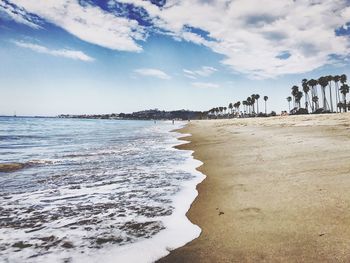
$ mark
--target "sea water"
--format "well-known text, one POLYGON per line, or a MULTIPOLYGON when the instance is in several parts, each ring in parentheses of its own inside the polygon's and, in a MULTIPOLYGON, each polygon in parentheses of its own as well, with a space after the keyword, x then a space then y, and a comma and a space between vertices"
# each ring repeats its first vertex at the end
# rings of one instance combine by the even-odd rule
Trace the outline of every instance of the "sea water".
POLYGON ((199 236, 200 228, 189 221, 185 215, 197 194, 195 187, 205 177, 194 169, 201 164, 192 158, 191 151, 178 150, 172 147, 181 143, 177 138, 181 135, 170 130, 182 127, 185 123, 160 121, 156 122, 149 121, 101 120, 46 118, 12 118, 0 117, 0 164, 9 163, 22 163, 24 168, 8 173, 0 173, 0 262, 152 262, 199 236))

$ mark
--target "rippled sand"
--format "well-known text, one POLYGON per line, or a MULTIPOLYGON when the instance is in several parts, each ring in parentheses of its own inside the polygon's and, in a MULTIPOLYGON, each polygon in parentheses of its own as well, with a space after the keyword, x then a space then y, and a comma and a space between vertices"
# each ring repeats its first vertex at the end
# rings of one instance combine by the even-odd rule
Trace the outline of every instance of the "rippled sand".
POLYGON ((208 177, 198 186, 199 194, 188 214, 190 220, 201 227, 203 231, 200 237, 187 245, 174 251, 159 262, 350 262, 350 114, 339 114, 243 119, 192 122, 183 132, 194 134, 188 138, 192 142, 182 147, 195 150, 194 156, 205 163, 198 169, 208 177))

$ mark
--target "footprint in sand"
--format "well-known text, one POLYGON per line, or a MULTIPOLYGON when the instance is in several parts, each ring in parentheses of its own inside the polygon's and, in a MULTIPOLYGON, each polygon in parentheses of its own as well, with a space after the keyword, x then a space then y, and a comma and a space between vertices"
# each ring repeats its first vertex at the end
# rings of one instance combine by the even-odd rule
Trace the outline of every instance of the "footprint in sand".
POLYGON ((248 207, 250 208, 246 208, 239 210, 244 217, 253 217, 262 216, 262 214, 261 209, 254 207, 248 207))
MULTIPOLYGON (((219 211, 218 215, 220 216, 224 214, 224 212, 220 211, 219 211)), ((217 212, 219 209, 220 208, 216 208, 217 212)))
POLYGON ((238 190, 246 192, 247 190, 246 186, 244 185, 246 184, 236 184, 232 185, 232 188, 237 191, 238 190))
POLYGON ((256 158, 256 161, 258 162, 261 161, 259 162, 264 161, 263 156, 260 154, 258 154, 256 158))

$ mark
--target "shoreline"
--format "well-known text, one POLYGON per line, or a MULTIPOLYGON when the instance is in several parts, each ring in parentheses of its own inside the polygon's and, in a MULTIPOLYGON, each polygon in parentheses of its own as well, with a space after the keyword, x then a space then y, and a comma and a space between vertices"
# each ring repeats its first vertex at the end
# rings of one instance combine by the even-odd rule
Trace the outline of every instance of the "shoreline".
POLYGON ((343 262, 350 261, 350 231, 348 227, 350 220, 349 204, 350 200, 350 178, 346 178, 350 171, 350 164, 345 160, 350 160, 350 114, 342 114, 294 116, 267 118, 228 120, 193 121, 179 131, 192 136, 184 136, 180 139, 189 142, 176 147, 182 150, 193 150, 193 158, 204 162, 196 169, 208 177, 196 186, 199 193, 186 215, 192 223, 198 225, 202 230, 201 236, 182 247, 174 250, 169 255, 156 262, 343 262))
MULTIPOLYGON (((205 179, 205 175, 199 172, 196 168, 202 165, 202 162, 192 157, 193 151, 187 150, 179 154, 186 157, 186 161, 180 165, 182 171, 191 174, 193 178, 181 184, 181 189, 172 200, 172 204, 174 208, 174 212, 169 216, 163 218, 164 230, 149 238, 122 246, 110 251, 108 255, 99 255, 98 259, 104 261, 133 262, 154 262, 168 255, 171 250, 182 247, 199 237, 201 230, 198 226, 190 221, 186 215, 198 194, 196 186, 205 179)), ((181 139, 184 137, 180 131, 187 126, 181 124, 183 127, 167 130, 174 135, 170 137, 172 142, 168 147, 176 152, 179 151, 182 145, 186 145, 188 141, 181 139)), ((85 258, 80 262, 84 262, 85 258)))

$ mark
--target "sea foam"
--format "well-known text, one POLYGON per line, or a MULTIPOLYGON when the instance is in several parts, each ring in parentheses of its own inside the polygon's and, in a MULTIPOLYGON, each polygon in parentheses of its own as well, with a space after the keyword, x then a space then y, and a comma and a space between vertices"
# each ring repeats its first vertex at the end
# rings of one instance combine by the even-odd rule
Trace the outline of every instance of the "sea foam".
MULTIPOLYGON (((198 237, 201 233, 201 229, 187 218, 186 214, 198 194, 198 192, 195 187, 205 179, 205 175, 195 169, 203 164, 201 161, 194 159, 192 155, 193 151, 187 150, 185 154, 187 158, 186 162, 182 165, 184 170, 195 175, 195 178, 182 184, 182 188, 180 192, 176 194, 172 201, 175 208, 171 215, 162 219, 164 223, 165 229, 150 239, 143 240, 138 242, 109 250, 105 252, 99 251, 100 253, 96 255, 94 259, 89 258, 94 262, 97 262, 101 260, 107 262, 124 262, 135 263, 144 262, 146 263, 155 261, 169 254, 171 250, 181 247, 198 237)), ((81 257, 79 262, 86 262, 87 258, 81 257)), ((171 147, 187 143, 186 141, 181 143, 176 143, 171 147)), ((182 134, 177 137, 187 136, 191 134, 182 134)))

